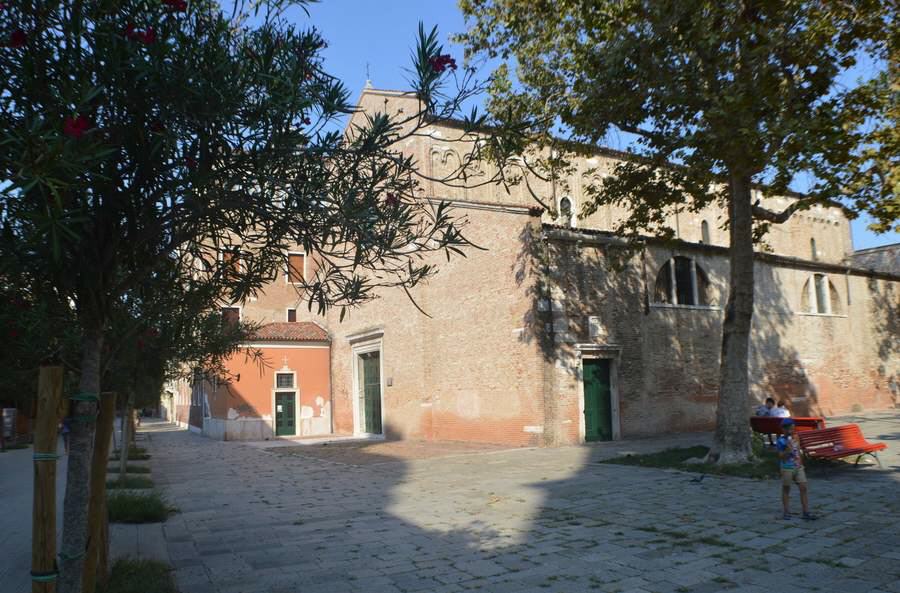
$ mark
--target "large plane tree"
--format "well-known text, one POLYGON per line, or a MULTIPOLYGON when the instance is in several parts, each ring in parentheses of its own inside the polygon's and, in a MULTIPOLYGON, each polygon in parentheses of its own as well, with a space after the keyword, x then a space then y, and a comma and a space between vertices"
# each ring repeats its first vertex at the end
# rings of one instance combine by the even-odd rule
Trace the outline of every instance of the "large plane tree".
POLYGON ((711 457, 723 463, 743 461, 751 454, 745 414, 749 403, 748 356, 754 296, 754 243, 769 225, 784 222, 794 213, 817 204, 835 204, 874 215, 878 230, 897 228, 900 199, 897 145, 897 20, 890 3, 877 0, 691 1, 669 0, 461 0, 469 29, 461 36, 472 53, 501 60, 494 83, 490 111, 518 127, 530 121, 529 133, 506 144, 532 151, 532 174, 563 179, 572 163, 559 136, 587 143, 600 143, 612 132, 630 135, 634 157, 618 163, 610 176, 589 188, 586 214, 603 204, 624 205, 632 214, 615 230, 626 235, 645 233, 672 236, 665 219, 676 209, 697 210, 715 202, 726 210, 730 249, 730 284, 723 326, 716 433, 711 457), (755 187, 764 196, 783 196, 800 177, 813 181, 787 208, 774 212, 752 194, 755 187), (871 63, 874 74, 859 67, 871 63))

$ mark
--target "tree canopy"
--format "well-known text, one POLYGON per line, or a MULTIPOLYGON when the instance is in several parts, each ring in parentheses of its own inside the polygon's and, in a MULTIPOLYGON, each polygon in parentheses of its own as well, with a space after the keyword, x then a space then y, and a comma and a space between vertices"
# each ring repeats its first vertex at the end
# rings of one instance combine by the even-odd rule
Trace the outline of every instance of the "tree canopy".
MULTIPOLYGON (((167 283, 167 266, 178 260, 177 282, 196 283, 206 302, 236 303, 260 291, 287 263, 287 251, 298 246, 319 263, 316 274, 298 285, 312 308, 349 307, 372 297, 375 287, 410 288, 435 272, 429 253, 459 253, 469 245, 448 205, 421 199, 417 163, 401 146, 427 122, 454 114, 468 91, 465 73, 453 84, 455 65, 438 44, 436 31, 421 32, 413 70, 420 111, 403 115, 372 114, 346 135, 333 125, 355 111, 345 86, 327 72, 320 53, 326 42, 313 27, 304 29, 288 21, 285 11, 304 0, 220 3, 213 0, 108 0, 93 2, 4 2, 0 19, 0 278, 10 283, 3 289, 74 320, 80 355, 77 415, 95 415, 97 406, 90 398, 100 392, 105 352, 119 344, 128 311, 142 313, 133 326, 163 332, 146 306, 161 301, 145 296, 155 282, 167 283)), ((92 454, 93 424, 77 422, 72 429, 65 507, 60 588, 65 593, 79 590, 89 463, 92 454)), ((34 331, 22 341, 50 334, 34 331)))

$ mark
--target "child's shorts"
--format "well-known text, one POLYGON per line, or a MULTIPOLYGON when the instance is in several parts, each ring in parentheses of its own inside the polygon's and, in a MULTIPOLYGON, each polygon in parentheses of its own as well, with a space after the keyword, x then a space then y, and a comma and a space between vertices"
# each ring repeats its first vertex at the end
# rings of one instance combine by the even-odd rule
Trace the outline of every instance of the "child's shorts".
POLYGON ((802 468, 790 469, 781 469, 782 481, 784 486, 790 486, 793 481, 799 484, 803 484, 807 483, 807 479, 805 475, 805 470, 802 468))

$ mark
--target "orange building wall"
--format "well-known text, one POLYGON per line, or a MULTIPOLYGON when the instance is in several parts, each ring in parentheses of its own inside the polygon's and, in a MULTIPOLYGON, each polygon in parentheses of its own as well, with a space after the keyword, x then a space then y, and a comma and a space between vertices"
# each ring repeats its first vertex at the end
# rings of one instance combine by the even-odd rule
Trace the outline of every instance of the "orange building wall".
POLYGON ((248 355, 248 349, 235 354, 226 363, 233 378, 229 383, 220 384, 207 395, 210 417, 204 421, 204 431, 213 437, 228 440, 271 439, 274 420, 272 406, 273 391, 275 387, 275 374, 281 372, 295 372, 295 389, 298 394, 297 406, 298 414, 306 407, 305 414, 316 420, 298 423, 297 436, 331 433, 331 399, 329 375, 329 345, 295 345, 258 347, 262 357, 262 363, 248 355))

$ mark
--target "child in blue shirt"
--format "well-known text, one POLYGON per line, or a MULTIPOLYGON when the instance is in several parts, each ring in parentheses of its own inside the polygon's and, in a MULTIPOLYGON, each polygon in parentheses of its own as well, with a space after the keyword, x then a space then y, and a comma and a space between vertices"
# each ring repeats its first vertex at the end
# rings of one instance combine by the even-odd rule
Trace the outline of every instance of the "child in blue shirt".
POLYGON ((783 517, 786 521, 791 519, 791 514, 789 510, 789 501, 791 485, 794 481, 798 485, 803 513, 802 518, 806 520, 813 520, 817 518, 809 512, 807 479, 805 473, 797 439, 794 435, 795 422, 790 418, 785 418, 782 423, 783 434, 777 439, 776 444, 780 465, 782 480, 782 489, 783 517))

